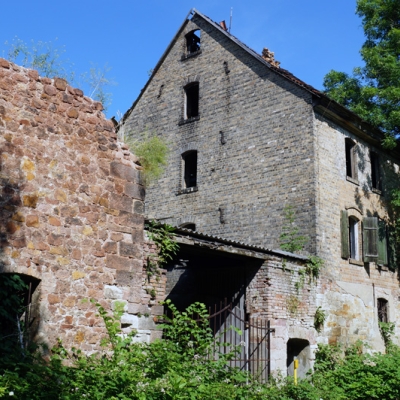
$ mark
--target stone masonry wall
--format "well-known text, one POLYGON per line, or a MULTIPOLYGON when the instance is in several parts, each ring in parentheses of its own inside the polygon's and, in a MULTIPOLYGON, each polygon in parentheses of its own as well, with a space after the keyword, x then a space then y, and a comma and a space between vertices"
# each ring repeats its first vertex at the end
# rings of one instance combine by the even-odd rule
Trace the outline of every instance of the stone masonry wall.
MULTIPOLYGON (((364 216, 376 216, 390 223, 389 206, 388 202, 391 188, 398 187, 400 181, 398 161, 381 148, 370 144, 360 138, 317 114, 315 120, 315 126, 318 133, 317 138, 318 172, 319 189, 317 201, 318 232, 317 237, 317 251, 325 261, 322 290, 317 299, 317 305, 322 306, 328 316, 326 324, 319 341, 326 343, 342 342, 349 344, 359 340, 365 341, 376 350, 384 351, 384 345, 378 325, 377 298, 385 298, 389 304, 389 321, 396 322, 400 317, 400 290, 397 270, 391 270, 386 267, 378 267, 375 262, 364 263, 362 259, 362 249, 359 262, 341 258, 340 212, 345 209, 362 223, 364 216), (357 180, 350 180, 346 177, 345 138, 351 138, 357 145, 357 180), (370 150, 379 154, 383 184, 382 193, 372 190, 370 150)), ((396 337, 400 335, 400 327, 396 323, 396 337)), ((361 228, 358 240, 362 243, 361 228)))
MULTIPOLYGON (((90 352, 99 348, 100 339, 105 333, 103 322, 96 317, 96 310, 87 299, 94 298, 110 311, 117 300, 124 303, 125 311, 122 319, 124 330, 139 329, 138 340, 150 340, 154 327, 151 314, 161 312, 144 288, 147 278, 144 261, 147 251, 154 251, 149 244, 144 243, 144 225, 143 208, 144 192, 136 159, 117 139, 113 124, 103 116, 101 104, 83 95, 81 90, 72 88, 65 80, 40 77, 36 71, 24 69, 0 58, 0 162, 1 272, 14 272, 41 280, 32 300, 35 320, 30 333, 38 341, 53 345, 60 337, 66 346, 74 346, 90 352)), ((162 288, 156 294, 162 297, 162 288)))
POLYGON ((161 218, 170 224, 195 223, 198 231, 271 248, 279 248, 280 229, 272 228, 282 226, 284 205, 291 205, 297 210, 296 217, 302 233, 308 235, 307 251, 313 251, 315 244, 315 179, 313 159, 313 113, 310 94, 269 69, 196 14, 186 25, 122 127, 125 134, 137 136, 146 131, 162 135, 167 141, 171 150, 166 171, 154 187, 150 187, 146 194, 146 214, 152 217, 161 218), (188 150, 198 150, 197 192, 182 193, 182 153, 188 150), (193 81, 199 82, 199 119, 189 122, 183 121, 185 97, 184 86, 193 81), (185 51, 185 34, 194 29, 201 29, 201 53, 196 56, 180 60, 185 51))
POLYGON ((299 272, 305 268, 305 261, 289 260, 281 256, 269 256, 258 271, 248 287, 246 293, 246 310, 254 317, 259 317, 269 320, 274 331, 271 338, 271 370, 286 375, 287 371, 287 344, 290 339, 300 339, 308 341, 310 350, 307 356, 309 365, 312 366, 317 345, 318 333, 314 326, 314 318, 317 306, 316 295, 321 289, 320 279, 310 280, 306 274, 303 284, 297 285, 301 280, 299 272))

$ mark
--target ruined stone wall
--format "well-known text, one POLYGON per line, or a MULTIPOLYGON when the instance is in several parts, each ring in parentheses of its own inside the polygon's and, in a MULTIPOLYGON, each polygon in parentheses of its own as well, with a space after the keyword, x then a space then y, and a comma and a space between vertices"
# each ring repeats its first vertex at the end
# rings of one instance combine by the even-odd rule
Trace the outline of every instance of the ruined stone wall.
POLYGON ((302 233, 308 236, 307 250, 313 251, 315 244, 315 204, 314 200, 315 180, 313 157, 313 113, 310 94, 269 69, 197 15, 184 28, 122 127, 125 134, 138 136, 146 131, 164 136, 171 150, 167 167, 164 174, 153 188, 150 187, 146 195, 146 213, 151 217, 161 218, 171 224, 195 223, 198 231, 271 248, 279 248, 280 229, 272 228, 282 226, 284 205, 292 205, 297 211, 296 217, 302 233), (197 190, 189 193, 183 191, 182 153, 189 150, 198 150, 197 190), (185 86, 191 82, 199 82, 199 118, 184 122, 185 86), (201 29, 201 54, 181 60, 185 50, 185 34, 195 29, 201 29))
POLYGON ((60 337, 66 346, 74 346, 89 352, 99 348, 100 339, 104 334, 104 324, 96 315, 96 310, 87 299, 94 298, 110 311, 117 301, 124 303, 125 312, 122 318, 124 330, 139 329, 139 340, 150 340, 154 326, 151 315, 160 311, 145 290, 147 279, 145 268, 146 250, 153 251, 150 244, 144 244, 143 230, 144 226, 143 208, 144 192, 136 159, 125 147, 118 143, 112 122, 106 119, 102 113, 102 105, 83 95, 81 90, 72 88, 65 80, 40 77, 36 71, 23 69, 0 58, 0 107, 1 215, 1 272, 14 272, 41 280, 33 296, 32 306, 34 321, 30 332, 36 340, 51 345, 60 337))
MULTIPOLYGON (((377 298, 385 298, 389 303, 389 321, 394 322, 399 321, 400 313, 398 270, 391 270, 386 266, 378 266, 376 262, 364 262, 363 257, 362 222, 365 217, 376 216, 390 224, 389 203, 391 189, 398 186, 400 181, 398 161, 380 147, 374 146, 317 114, 315 121, 315 126, 318 133, 317 138, 318 172, 319 189, 317 198, 318 218, 317 251, 325 261, 324 277, 322 291, 318 296, 318 304, 326 310, 328 318, 320 341, 332 343, 341 342, 349 344, 359 340, 368 342, 374 349, 383 350, 384 344, 380 334, 378 325, 377 298), (343 209, 360 221, 360 260, 341 259, 341 233, 340 216, 343 209), (347 179, 346 169, 345 138, 351 138, 357 145, 357 180, 347 179), (383 186, 381 192, 372 189, 370 150, 379 154, 383 186)), ((399 327, 396 326, 396 336, 400 333, 399 327)))
POLYGON ((248 286, 246 293, 246 309, 252 316, 262 318, 270 321, 271 327, 274 331, 271 337, 271 370, 286 375, 288 355, 287 350, 287 344, 290 339, 299 339, 308 341, 309 345, 307 351, 307 366, 311 368, 314 360, 314 353, 317 346, 317 339, 319 335, 314 326, 314 318, 317 306, 317 294, 321 289, 320 279, 312 279, 306 274, 302 280, 301 273, 305 267, 305 261, 290 259, 277 255, 271 256, 265 261, 248 286))

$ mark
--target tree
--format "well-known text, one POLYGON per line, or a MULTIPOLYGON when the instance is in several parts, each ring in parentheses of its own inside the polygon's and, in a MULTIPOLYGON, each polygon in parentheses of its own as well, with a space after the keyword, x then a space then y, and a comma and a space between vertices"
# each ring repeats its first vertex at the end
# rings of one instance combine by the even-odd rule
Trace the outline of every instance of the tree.
MULTIPOLYGON (((9 46, 7 56, 9 60, 27 68, 31 68, 37 70, 41 76, 53 78, 54 77, 64 78, 72 84, 75 80, 75 72, 71 63, 67 59, 63 59, 62 54, 66 52, 63 47, 60 49, 56 47, 50 42, 44 42, 40 41, 36 42, 32 40, 31 43, 27 43, 17 37, 11 42, 4 43, 9 46)), ((106 77, 111 68, 107 66, 100 68, 92 66, 88 73, 81 73, 79 81, 83 82, 83 85, 90 97, 102 103, 105 111, 111 103, 111 93, 107 92, 106 88, 116 83, 113 80, 106 77)))
POLYGON ((352 75, 332 70, 324 78, 324 83, 325 92, 333 99, 357 114, 372 125, 382 130, 385 134, 383 145, 388 148, 395 148, 400 132, 400 5, 399 0, 358 0, 356 12, 362 19, 362 23, 366 38, 360 52, 365 65, 354 69, 352 75))

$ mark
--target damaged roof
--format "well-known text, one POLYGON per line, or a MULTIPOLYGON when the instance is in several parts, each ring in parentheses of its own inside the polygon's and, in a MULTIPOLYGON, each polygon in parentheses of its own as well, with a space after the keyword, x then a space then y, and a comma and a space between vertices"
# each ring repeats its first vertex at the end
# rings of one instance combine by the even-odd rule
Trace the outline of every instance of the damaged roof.
POLYGON ((232 240, 184 228, 174 228, 174 234, 178 240, 176 241, 183 243, 208 247, 217 250, 226 250, 226 248, 247 250, 248 254, 241 254, 254 257, 256 253, 260 253, 272 255, 299 260, 300 261, 307 261, 310 257, 279 250, 274 250, 263 247, 232 240))
MULTIPOLYGON (((139 95, 130 108, 126 112, 120 121, 117 130, 122 126, 133 110, 164 60, 175 43, 181 32, 193 16, 198 16, 204 20, 235 43, 268 68, 296 85, 311 93, 313 97, 313 106, 316 111, 323 116, 330 119, 352 132, 360 136, 368 142, 378 147, 381 147, 381 142, 384 137, 384 133, 371 125, 354 113, 335 101, 329 98, 327 95, 310 85, 295 76, 287 70, 274 65, 266 60, 259 54, 222 27, 220 24, 212 20, 197 10, 193 8, 187 16, 155 67, 149 79, 139 95)), ((400 154, 400 150, 396 149, 391 151, 385 150, 389 153, 395 153, 398 157, 400 154)))

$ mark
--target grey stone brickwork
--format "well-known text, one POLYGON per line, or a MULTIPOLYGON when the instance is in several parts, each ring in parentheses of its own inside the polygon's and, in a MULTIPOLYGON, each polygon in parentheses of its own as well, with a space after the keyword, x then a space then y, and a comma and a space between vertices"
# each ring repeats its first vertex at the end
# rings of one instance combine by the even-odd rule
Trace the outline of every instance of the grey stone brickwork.
MULTIPOLYGON (((125 116, 120 128, 127 134, 139 137, 147 130, 167 139, 171 150, 166 171, 157 184, 148 188, 146 200, 146 215, 174 224, 195 223, 198 231, 269 248, 278 248, 283 221, 283 206, 290 205, 296 209, 296 221, 301 233, 309 238, 304 252, 319 255, 326 262, 316 287, 311 290, 306 311, 320 307, 326 311, 327 320, 321 333, 316 334, 316 341, 324 343, 352 343, 360 338, 379 350, 383 350, 383 342, 378 328, 377 299, 383 298, 389 301, 389 321, 398 321, 400 311, 398 273, 374 262, 364 262, 362 232, 364 217, 378 217, 390 224, 389 194, 392 188, 399 187, 399 154, 384 150, 379 143, 383 136, 319 92, 278 68, 269 67, 231 36, 221 31, 217 25, 195 12, 191 20, 187 21, 174 39, 139 98, 125 116), (341 257, 341 217, 343 209, 359 220, 359 244, 360 258, 357 263, 341 257), (198 150, 197 188, 189 193, 182 193, 182 153, 188 150, 198 150), (185 84, 199 81, 199 119, 184 121, 185 84), (355 141, 357 156, 357 179, 347 179, 345 138, 355 141), (201 29, 201 52, 182 60, 185 49, 185 34, 195 29, 201 29), (381 193, 371 189, 371 150, 379 155, 383 184, 381 193)), ((303 326, 299 315, 297 327, 288 327, 282 299, 293 295, 286 283, 287 275, 284 270, 275 268, 272 261, 258 272, 265 273, 266 279, 251 283, 248 290, 263 294, 264 298, 257 307, 251 302, 252 311, 280 321, 286 340, 290 338, 308 339, 311 344, 309 321, 303 326), (275 286, 268 286, 268 277, 274 275, 275 286)))
POLYGON ((155 185, 149 187, 146 193, 146 214, 151 217, 160 218, 170 223, 195 222, 197 230, 228 238, 275 248, 279 247, 278 238, 281 232, 275 228, 282 225, 283 208, 288 203, 297 209, 297 221, 303 233, 307 233, 310 239, 306 249, 315 251, 315 178, 313 160, 314 146, 311 95, 267 68, 200 18, 194 17, 182 31, 122 128, 125 134, 137 136, 146 131, 162 135, 168 142, 171 151, 165 173, 155 185), (182 153, 190 149, 198 150, 198 191, 186 194, 178 194, 182 186, 182 153), (199 81, 199 120, 182 124, 184 101, 184 85, 193 80, 199 81), (201 28, 201 54, 181 61, 184 50, 186 32, 201 28), (220 208, 224 211, 225 223, 220 223, 220 208), (225 74, 224 61, 229 66, 229 74, 225 74), (227 142, 221 145, 221 133, 227 142))
MULTIPOLYGON (((389 320, 393 322, 400 318, 399 287, 397 272, 386 267, 378 267, 375 262, 357 264, 341 257, 340 211, 346 210, 360 220, 368 216, 376 216, 390 224, 392 216, 388 205, 391 190, 399 184, 398 159, 391 156, 378 145, 374 145, 332 122, 316 114, 315 122, 317 149, 318 180, 319 186, 317 204, 317 251, 326 263, 322 293, 318 297, 318 303, 327 311, 328 317, 324 341, 334 343, 338 341, 352 343, 358 339, 368 342, 376 349, 383 350, 383 344, 378 326, 377 299, 383 298, 389 301, 389 320), (351 138, 357 145, 357 183, 346 178, 345 138, 351 138), (372 189, 370 151, 376 152, 379 156, 383 186, 380 193, 372 189)), ((396 327, 396 336, 400 333, 399 327, 396 327)))

